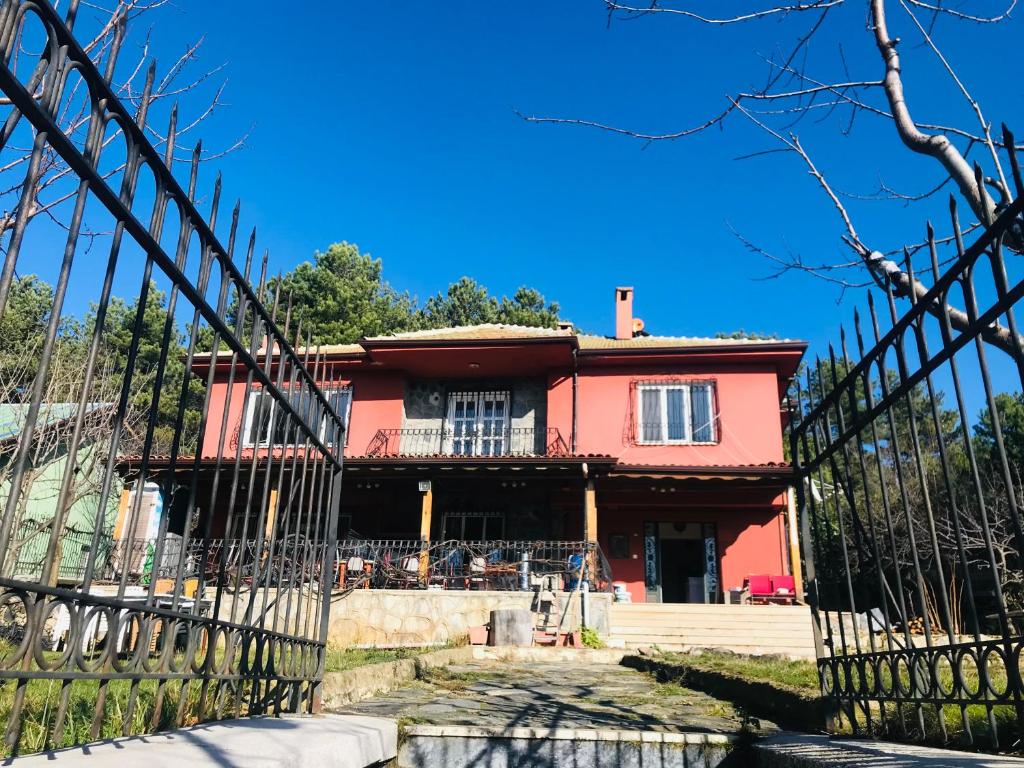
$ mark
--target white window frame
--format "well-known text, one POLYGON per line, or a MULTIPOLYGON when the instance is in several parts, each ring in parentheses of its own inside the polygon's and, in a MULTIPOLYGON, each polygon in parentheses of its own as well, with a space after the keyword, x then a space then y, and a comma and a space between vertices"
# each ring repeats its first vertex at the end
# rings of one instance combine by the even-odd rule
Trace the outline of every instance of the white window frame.
POLYGON ((695 381, 693 382, 639 382, 636 386, 636 444, 641 445, 717 445, 718 430, 717 425, 719 415, 716 409, 716 387, 714 381, 695 381), (709 398, 711 417, 711 439, 706 441, 697 441, 693 439, 692 411, 692 393, 694 388, 705 388, 709 390, 709 398), (644 439, 643 391, 655 391, 659 392, 660 436, 655 439, 644 439), (682 439, 669 439, 667 393, 671 391, 683 391, 684 420, 685 434, 682 439))
MULTIPOLYGON (((242 447, 247 448, 264 448, 269 447, 269 429, 273 423, 274 413, 277 407, 277 400, 273 399, 270 406, 270 415, 267 421, 267 434, 261 436, 255 441, 250 438, 251 427, 259 401, 264 393, 264 388, 253 388, 250 392, 245 408, 244 418, 242 426, 242 447)), ((343 420, 345 440, 347 442, 353 397, 353 389, 351 385, 344 385, 322 391, 324 395, 328 400, 335 395, 347 391, 349 395, 345 414, 339 414, 343 420)), ((320 440, 324 440, 326 433, 326 418, 321 424, 318 436, 320 440)))
POLYGON ((453 455, 473 457, 496 456, 505 456, 511 446, 511 409, 512 399, 510 390, 465 390, 449 392, 443 434, 443 444, 442 449, 445 455, 453 455), (488 399, 505 404, 499 436, 483 434, 483 402, 488 399), (457 402, 474 402, 474 416, 470 434, 455 436, 455 408, 457 402), (468 453, 453 454, 456 441, 463 441, 471 447, 468 453), (501 453, 486 453, 484 449, 485 445, 492 447, 500 440, 501 453))

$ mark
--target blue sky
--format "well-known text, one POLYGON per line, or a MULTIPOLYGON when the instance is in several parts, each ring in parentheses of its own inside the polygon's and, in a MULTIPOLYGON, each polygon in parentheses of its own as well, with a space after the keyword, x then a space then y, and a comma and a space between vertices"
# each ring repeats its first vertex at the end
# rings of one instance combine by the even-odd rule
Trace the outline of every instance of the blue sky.
MULTIPOLYGON (((527 283, 562 305, 564 315, 589 331, 612 331, 612 287, 623 284, 636 286, 636 312, 655 334, 704 335, 741 328, 809 340, 820 350, 864 296, 848 294, 842 305, 838 289, 805 274, 762 281, 771 270, 763 257, 748 252, 732 233, 733 228, 766 249, 824 262, 846 258, 836 214, 795 157, 776 154, 740 162, 734 157, 776 145, 740 117, 696 138, 650 145, 586 128, 526 124, 514 112, 593 119, 647 131, 669 131, 697 123, 722 108, 725 94, 762 82, 767 72, 763 57, 790 44, 809 19, 711 28, 660 15, 609 24, 601 1, 497 3, 294 3, 215 3, 182 0, 158 13, 152 33, 159 60, 168 64, 184 43, 205 34, 201 67, 225 63, 227 107, 202 126, 207 147, 224 146, 252 127, 245 148, 215 163, 224 172, 226 199, 242 198, 245 226, 256 225, 275 270, 286 270, 334 241, 349 240, 383 260, 387 280, 423 299, 465 274, 503 295, 527 283)), ((867 194, 882 180, 906 192, 919 192, 941 179, 933 162, 907 154, 888 122, 862 115, 848 138, 839 131, 844 114, 806 120, 794 128, 837 188, 867 194)), ((1021 81, 1002 72, 984 50, 1016 50, 1020 23, 995 26, 940 22, 937 38, 997 124, 1004 120, 1024 134, 1021 81)), ((909 99, 918 118, 973 126, 964 105, 893 3, 892 31, 906 38, 903 53, 909 99)), ((840 44, 852 78, 879 78, 880 64, 865 24, 863 3, 853 3, 832 17, 813 46, 808 63, 820 78, 845 78, 838 53, 840 44)), ((944 230, 945 196, 922 208, 851 200, 850 204, 864 239, 886 248, 919 238, 930 213, 944 230)))

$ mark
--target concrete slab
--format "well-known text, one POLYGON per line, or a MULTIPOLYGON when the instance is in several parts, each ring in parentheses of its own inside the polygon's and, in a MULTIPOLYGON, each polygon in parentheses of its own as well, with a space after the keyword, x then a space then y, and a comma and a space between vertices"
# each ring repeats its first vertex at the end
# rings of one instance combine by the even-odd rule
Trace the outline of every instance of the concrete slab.
POLYGON ((868 768, 1024 768, 1024 759, 1003 756, 972 753, 879 741, 833 738, 821 735, 795 734, 787 733, 753 744, 757 754, 756 765, 760 768, 841 768, 845 767, 868 768))
POLYGON ((577 768, 711 768, 724 767, 736 740, 732 735, 694 732, 676 733, 634 730, 554 728, 413 725, 406 728, 396 768, 439 768, 443 766, 486 766, 490 768, 550 768, 554 766, 573 766, 577 768))
POLYGON ((98 768, 132 766, 148 768, 204 768, 211 766, 240 768, 367 768, 397 757, 397 724, 390 720, 361 716, 317 715, 309 716, 257 717, 215 722, 167 733, 106 741, 14 759, 9 763, 19 768, 43 767, 56 768, 98 768))

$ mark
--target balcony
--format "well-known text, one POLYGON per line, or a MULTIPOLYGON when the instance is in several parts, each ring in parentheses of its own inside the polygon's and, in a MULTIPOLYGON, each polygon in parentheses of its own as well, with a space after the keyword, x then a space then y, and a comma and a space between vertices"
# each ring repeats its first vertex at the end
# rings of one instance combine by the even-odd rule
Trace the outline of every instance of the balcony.
POLYGON ((381 429, 377 431, 366 450, 368 456, 393 458, 435 456, 470 457, 508 457, 565 456, 569 454, 567 445, 557 428, 510 428, 458 430, 438 428, 381 429))

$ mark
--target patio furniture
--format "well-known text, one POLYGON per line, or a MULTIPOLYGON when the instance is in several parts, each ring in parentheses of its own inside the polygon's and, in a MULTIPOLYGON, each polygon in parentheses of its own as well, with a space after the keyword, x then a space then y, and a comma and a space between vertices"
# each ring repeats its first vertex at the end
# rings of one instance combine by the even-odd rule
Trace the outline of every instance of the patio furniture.
POLYGON ((795 603, 796 597, 796 587, 795 578, 791 575, 780 575, 772 577, 773 598, 775 602, 791 604, 795 603))
POLYGON ((358 556, 351 556, 339 566, 338 584, 343 587, 354 587, 369 588, 373 565, 372 561, 368 561, 358 556))
POLYGON ((420 557, 417 555, 407 555, 400 560, 399 567, 393 578, 394 586, 398 588, 414 588, 420 585, 420 557))
POLYGON ((795 580, 793 576, 760 574, 747 576, 743 586, 749 590, 750 602, 754 604, 794 604, 796 597, 795 580))
POLYGON ((760 574, 756 575, 748 575, 744 581, 744 587, 749 590, 751 604, 763 604, 770 602, 773 592, 771 581, 771 576, 767 574, 760 574))
POLYGON ((486 589, 485 579, 486 563, 485 557, 477 556, 473 556, 469 563, 469 576, 467 580, 467 588, 486 589))

